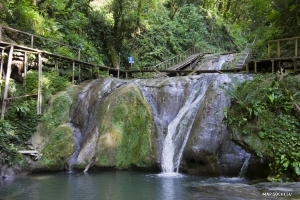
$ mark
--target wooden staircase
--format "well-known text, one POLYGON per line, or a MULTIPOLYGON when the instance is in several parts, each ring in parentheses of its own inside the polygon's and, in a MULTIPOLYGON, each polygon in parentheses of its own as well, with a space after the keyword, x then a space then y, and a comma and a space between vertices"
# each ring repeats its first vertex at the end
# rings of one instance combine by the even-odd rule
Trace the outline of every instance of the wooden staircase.
POLYGON ((238 70, 242 69, 245 65, 247 59, 249 55, 250 51, 248 47, 246 47, 243 52, 242 52, 240 57, 238 61, 236 67, 235 65, 235 69, 239 69, 238 70))

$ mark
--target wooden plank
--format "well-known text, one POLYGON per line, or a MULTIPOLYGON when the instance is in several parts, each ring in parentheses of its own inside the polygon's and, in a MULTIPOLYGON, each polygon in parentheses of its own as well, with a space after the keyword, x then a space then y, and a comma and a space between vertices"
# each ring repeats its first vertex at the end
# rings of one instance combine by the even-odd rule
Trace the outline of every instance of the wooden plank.
POLYGON ((274 40, 270 40, 267 42, 272 42, 283 41, 288 40, 299 39, 300 37, 294 37, 290 38, 286 38, 274 40))
POLYGON ((6 105, 7 101, 4 100, 6 99, 8 95, 9 83, 11 72, 12 59, 13 55, 14 48, 13 44, 10 49, 8 60, 6 76, 5 83, 4 93, 3 98, 1 114, 1 118, 3 121, 6 109, 6 105))
MULTIPOLYGON (((21 50, 30 51, 38 53, 43 53, 45 55, 50 56, 54 58, 57 58, 72 62, 73 61, 75 61, 76 64, 79 64, 91 67, 94 66, 98 67, 103 70, 110 69, 110 67, 98 65, 90 63, 80 60, 75 59, 68 57, 56 54, 45 51, 41 51, 37 49, 34 49, 29 47, 18 45, 14 45, 15 48, 20 48, 21 50)), ((10 45, 10 43, 4 42, 0 42, 0 44, 10 45)))
POLYGON ((14 97, 12 97, 4 99, 5 101, 10 100, 21 98, 32 97, 32 96, 36 96, 39 94, 29 94, 31 95, 26 95, 14 97))
POLYGON ((19 152, 23 154, 39 154, 39 152, 35 150, 20 150, 19 152))

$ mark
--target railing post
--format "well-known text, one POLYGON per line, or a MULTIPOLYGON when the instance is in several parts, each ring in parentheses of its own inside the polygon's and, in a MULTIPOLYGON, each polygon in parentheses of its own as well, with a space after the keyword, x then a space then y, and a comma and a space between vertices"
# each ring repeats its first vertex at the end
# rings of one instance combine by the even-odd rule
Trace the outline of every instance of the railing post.
POLYGON ((32 34, 31 37, 31 48, 33 48, 34 38, 32 34))
POLYGON ((278 39, 277 44, 277 57, 280 58, 280 41, 278 39))
POLYGON ((295 57, 299 56, 298 55, 298 39, 296 37, 295 42, 295 57))
POLYGON ((293 60, 294 68, 294 72, 296 75, 297 71, 297 60, 293 60))
POLYGON ((270 42, 268 42, 268 58, 270 58, 270 53, 271 49, 270 51, 271 45, 270 47, 270 42))
POLYGON ((59 60, 55 59, 55 69, 57 74, 59 74, 58 67, 59 63, 58 65, 58 61, 59 60))
MULTIPOLYGON (((92 76, 90 78, 93 79, 93 68, 90 69, 90 75, 92 76)), ((93 66, 94 67, 94 66, 93 66)))
POLYGON ((257 73, 257 62, 254 62, 255 66, 254 64, 254 73, 257 73))
POLYGON ((0 41, 2 41, 2 26, 0 24, 0 41))
POLYGON ((72 65, 72 84, 74 84, 75 68, 75 63, 73 60, 72 65))
POLYGON ((1 54, 1 60, 0 73, 0 80, 2 80, 3 67, 4 59, 4 55, 3 57, 4 53, 4 49, 6 48, 3 48, 1 54))
POLYGON ((78 52, 78 60, 80 60, 81 54, 81 52, 79 51, 81 51, 79 47, 78 52))
POLYGON ((274 73, 274 68, 275 64, 274 66, 274 60, 271 60, 272 64, 272 73, 274 73))
POLYGON ((81 67, 82 66, 78 65, 78 81, 81 82, 80 76, 81 72, 81 67))
MULTIPOLYGON (((28 59, 27 52, 25 52, 24 55, 24 80, 23 85, 27 86, 26 85, 26 81, 28 66, 28 59)), ((26 87, 24 87, 24 91, 26 95, 26 87)))
POLYGON ((5 82, 5 86, 4 90, 2 106, 1 115, 1 119, 4 119, 4 116, 6 108, 6 99, 8 95, 9 83, 11 72, 12 58, 13 56, 14 46, 11 46, 8 59, 7 69, 5 82))

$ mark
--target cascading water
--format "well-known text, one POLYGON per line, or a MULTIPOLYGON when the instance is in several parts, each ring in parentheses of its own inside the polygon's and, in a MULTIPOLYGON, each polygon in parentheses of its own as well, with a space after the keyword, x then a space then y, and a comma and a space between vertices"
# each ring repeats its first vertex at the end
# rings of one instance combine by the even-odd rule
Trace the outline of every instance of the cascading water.
POLYGON ((238 176, 241 178, 244 178, 247 171, 248 165, 249 165, 249 161, 251 157, 251 155, 249 152, 246 156, 245 160, 241 168, 241 170, 238 176))
MULTIPOLYGON (((107 129, 102 123, 105 118, 101 113, 104 107, 110 112, 114 113, 115 104, 111 104, 111 98, 118 101, 124 97, 122 93, 110 93, 117 88, 123 86, 125 91, 128 85, 135 85, 130 87, 130 89, 135 88, 142 93, 144 99, 152 109, 153 125, 150 131, 151 137, 155 139, 150 143, 153 153, 157 152, 157 154, 151 154, 154 159, 153 166, 160 162, 163 173, 168 176, 170 173, 178 175, 178 172, 181 160, 186 164, 182 167, 186 167, 189 161, 196 161, 200 163, 211 162, 201 159, 211 157, 217 162, 222 159, 222 161, 215 165, 214 171, 218 171, 217 167, 227 162, 228 158, 218 156, 222 139, 226 132, 222 132, 222 113, 219 118, 214 114, 222 110, 228 103, 226 99, 222 99, 222 95, 218 91, 218 85, 229 83, 231 79, 226 75, 204 74, 197 76, 191 76, 171 78, 127 81, 115 79, 104 79, 94 81, 85 87, 78 97, 78 102, 71 117, 70 122, 73 127, 76 146, 76 151, 69 160, 69 166, 82 164, 87 160, 96 155, 100 151, 106 148, 117 149, 119 146, 110 146, 113 138, 110 132, 100 132, 107 129), (205 139, 207 142, 203 144, 199 142, 198 135, 205 139), (189 157, 188 152, 196 152, 193 157, 189 157), (208 157, 202 156, 201 152, 208 152, 208 157), (216 120, 218 120, 219 126, 215 126, 216 120), (195 141, 198 144, 190 144, 195 141)), ((214 69, 219 69, 226 60, 226 56, 222 56, 217 58, 214 57, 214 69)), ((243 162, 245 156, 236 156, 243 162)), ((113 159, 109 164, 112 166, 117 162, 113 159)), ((107 163, 96 163, 100 166, 107 163)), ((222 150, 222 153, 226 154, 227 150, 222 150)), ((231 149, 227 152, 236 152, 231 149)), ((136 95, 141 95, 138 91, 136 95)), ((113 155, 115 151, 110 151, 113 155)), ((113 141, 117 145, 117 141, 113 141)))
MULTIPOLYGON (((192 85, 191 92, 187 100, 171 123, 168 125, 168 129, 167 134, 165 138, 163 146, 161 164, 163 173, 178 173, 181 157, 186 144, 194 121, 202 100, 206 92, 211 81, 211 75, 202 75, 201 79, 199 79, 190 84, 192 85)), ((225 55, 220 57, 219 57, 217 62, 213 66, 209 66, 210 68, 212 67, 217 70, 221 69, 223 65, 229 57, 225 55)), ((203 68, 207 68, 207 64, 204 64, 203 68)), ((201 69, 201 65, 197 68, 201 69)))
POLYGON ((206 78, 194 81, 193 86, 191 90, 191 93, 183 107, 180 110, 175 118, 168 126, 168 130, 166 138, 165 137, 162 153, 162 171, 165 173, 169 173, 178 172, 181 156, 186 143, 189 136, 189 133, 201 102, 205 93, 207 86, 208 79, 206 78))

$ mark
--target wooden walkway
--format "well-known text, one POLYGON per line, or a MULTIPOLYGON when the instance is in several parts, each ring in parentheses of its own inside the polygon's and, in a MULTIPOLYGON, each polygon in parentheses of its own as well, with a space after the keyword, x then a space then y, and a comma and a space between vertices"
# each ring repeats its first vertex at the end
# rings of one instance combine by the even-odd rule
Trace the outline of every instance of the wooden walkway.
POLYGON ((275 40, 268 41, 267 58, 263 59, 250 59, 245 63, 244 70, 248 73, 258 73, 258 71, 263 72, 269 72, 274 73, 281 68, 292 70, 295 74, 299 71, 300 61, 300 37, 294 37, 292 38, 287 38, 275 40))
POLYGON ((37 113, 42 115, 42 75, 43 67, 47 64, 43 61, 50 58, 54 60, 54 67, 57 71, 61 67, 58 63, 62 62, 67 63, 72 71, 72 83, 80 82, 80 74, 83 69, 88 69, 91 73, 91 79, 96 76, 91 72, 96 68, 98 72, 103 71, 107 72, 108 76, 113 76, 119 78, 134 78, 136 74, 140 74, 140 78, 145 78, 164 76, 184 76, 193 74, 210 73, 235 73, 243 71, 247 73, 256 73, 259 71, 265 72, 266 71, 274 73, 278 69, 284 64, 288 63, 288 65, 295 72, 299 71, 298 67, 300 59, 299 50, 299 46, 300 37, 269 41, 268 44, 268 58, 259 60, 255 59, 249 59, 248 56, 250 51, 247 47, 242 54, 238 63, 235 68, 224 70, 188 70, 187 68, 196 63, 208 53, 200 53, 196 48, 192 48, 172 58, 162 62, 152 67, 146 67, 141 70, 133 69, 128 70, 111 68, 92 63, 86 62, 81 55, 81 49, 74 47, 32 34, 7 27, 0 24, 0 47, 1 55, 0 80, 5 76, 5 83, 1 114, 1 119, 3 119, 6 108, 7 101, 17 98, 21 98, 31 96, 37 96, 37 113), (24 72, 24 80, 26 80, 26 75, 29 69, 29 58, 30 54, 37 56, 35 67, 38 71, 38 94, 24 94, 24 96, 8 98, 8 87, 11 76, 13 66, 20 65, 19 72, 24 72), (59 51, 55 49, 51 52, 38 48, 40 44, 44 44, 44 40, 59 48, 64 47, 73 52, 73 56, 66 56, 59 54, 59 51), (14 34, 18 38, 22 38, 21 42, 26 42, 21 44, 15 41, 9 39, 10 34, 14 34), (288 57, 285 49, 294 47, 294 55, 288 57), (19 60, 15 62, 15 55, 19 55, 19 60), (75 70, 77 74, 75 76, 75 70), (7 57, 4 56, 6 53, 7 57), (275 48, 275 57, 274 55, 275 48))

